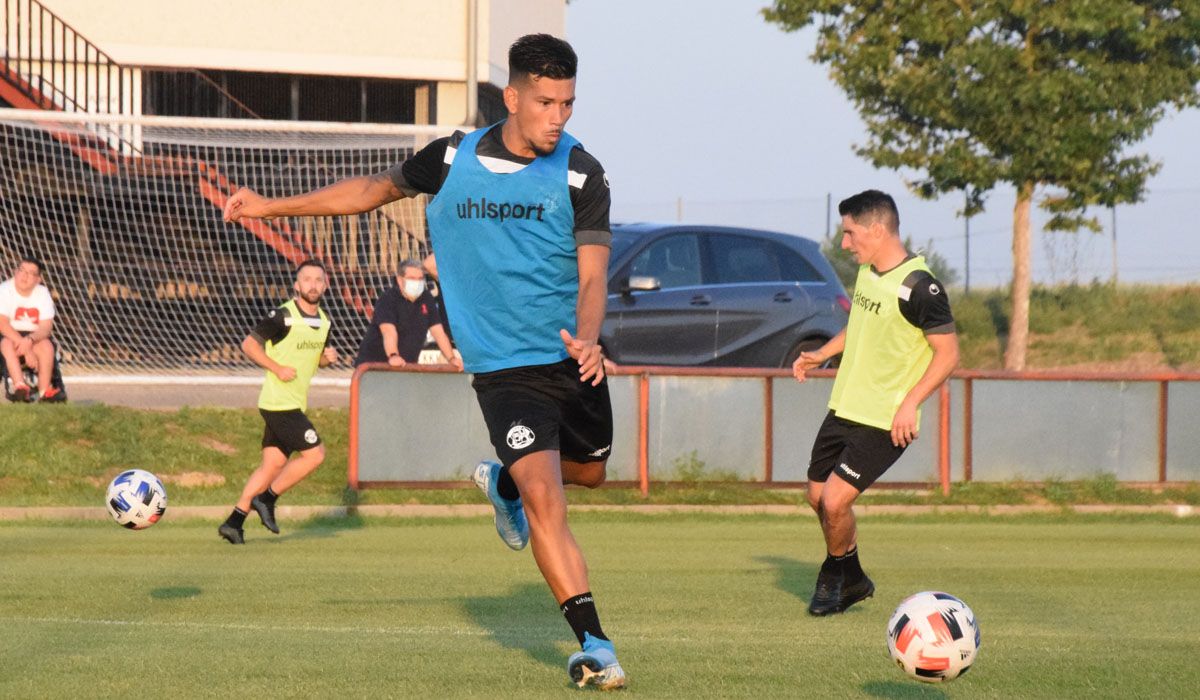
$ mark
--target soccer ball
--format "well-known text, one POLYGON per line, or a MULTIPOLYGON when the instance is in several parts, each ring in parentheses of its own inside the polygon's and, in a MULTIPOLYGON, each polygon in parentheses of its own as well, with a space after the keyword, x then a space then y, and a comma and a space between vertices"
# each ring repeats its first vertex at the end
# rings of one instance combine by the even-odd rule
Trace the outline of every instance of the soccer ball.
POLYGON ((156 523, 162 516, 166 509, 167 497, 165 489, 160 479, 148 471, 137 469, 123 471, 110 484, 106 493, 106 504, 108 511, 115 521, 125 527, 136 530, 147 528, 156 523))
POLYGON ((980 644, 980 632, 973 612, 963 601, 950 594, 930 591, 915 594, 902 601, 887 624, 888 648, 892 659, 911 677, 919 681, 934 683, 952 680, 967 672, 974 661, 980 644))

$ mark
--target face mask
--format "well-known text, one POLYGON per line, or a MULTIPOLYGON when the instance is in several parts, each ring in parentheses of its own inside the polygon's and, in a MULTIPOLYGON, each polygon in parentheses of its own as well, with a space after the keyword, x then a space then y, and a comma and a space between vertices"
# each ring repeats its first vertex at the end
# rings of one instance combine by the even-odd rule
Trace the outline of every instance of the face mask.
POLYGON ((404 291, 406 296, 414 299, 419 296, 424 292, 426 285, 425 280, 416 280, 404 279, 404 291))

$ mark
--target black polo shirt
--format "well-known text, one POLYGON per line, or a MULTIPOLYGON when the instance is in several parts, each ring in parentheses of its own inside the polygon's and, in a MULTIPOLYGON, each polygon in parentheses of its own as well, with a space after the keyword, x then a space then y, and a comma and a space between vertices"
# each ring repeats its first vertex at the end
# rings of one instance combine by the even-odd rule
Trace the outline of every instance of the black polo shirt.
POLYGON ((437 302, 427 290, 413 302, 404 297, 398 286, 392 286, 375 301, 372 319, 360 346, 355 362, 355 366, 368 362, 387 362, 387 355, 383 346, 382 334, 379 327, 383 323, 392 323, 397 329, 399 354, 407 362, 416 362, 425 343, 427 332, 430 327, 441 323, 440 314, 437 302))

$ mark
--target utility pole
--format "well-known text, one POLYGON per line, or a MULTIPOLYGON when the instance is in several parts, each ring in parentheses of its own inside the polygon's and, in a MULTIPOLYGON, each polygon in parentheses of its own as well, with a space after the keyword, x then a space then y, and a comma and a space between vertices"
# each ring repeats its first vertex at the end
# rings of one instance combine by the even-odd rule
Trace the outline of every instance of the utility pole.
POLYGON ((825 238, 826 240, 830 239, 831 233, 831 193, 827 192, 826 201, 825 231, 825 238))
POLYGON ((677 196, 677 222, 682 222, 683 218, 683 200, 682 196, 677 196))
POLYGON ((965 252, 965 265, 964 263, 965 272, 964 295, 970 293, 970 227, 969 196, 968 192, 964 189, 965 252))
POLYGON ((1118 284, 1117 233, 1117 221, 1115 204, 1110 208, 1111 218, 1111 250, 1112 264, 1111 279, 1114 287, 1118 284))

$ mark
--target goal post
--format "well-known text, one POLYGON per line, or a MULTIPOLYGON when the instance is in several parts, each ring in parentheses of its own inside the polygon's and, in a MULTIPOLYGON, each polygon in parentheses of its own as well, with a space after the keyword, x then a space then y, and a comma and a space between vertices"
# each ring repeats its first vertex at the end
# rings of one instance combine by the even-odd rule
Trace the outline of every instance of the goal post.
POLYGON ((331 342, 348 364, 368 323, 372 300, 390 284, 401 260, 429 252, 423 197, 402 200, 360 215, 224 222, 221 211, 226 199, 242 185, 271 198, 298 194, 344 178, 379 172, 401 162, 431 140, 450 133, 452 127, 106 115, 0 109, 0 276, 7 278, 21 255, 35 255, 46 264, 45 280, 56 302, 55 337, 62 349, 65 374, 199 375, 241 373, 256 369, 240 352, 240 342, 266 310, 290 297, 293 268, 303 258, 320 258, 330 270, 330 287, 323 304, 334 321, 331 342))

